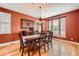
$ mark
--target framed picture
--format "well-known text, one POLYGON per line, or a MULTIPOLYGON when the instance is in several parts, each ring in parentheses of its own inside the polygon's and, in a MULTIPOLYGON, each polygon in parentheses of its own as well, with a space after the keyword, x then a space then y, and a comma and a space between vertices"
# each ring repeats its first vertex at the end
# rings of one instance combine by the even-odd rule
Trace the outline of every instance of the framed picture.
POLYGON ((21 19, 21 28, 23 29, 27 29, 35 27, 34 26, 34 21, 29 20, 25 19, 21 19))

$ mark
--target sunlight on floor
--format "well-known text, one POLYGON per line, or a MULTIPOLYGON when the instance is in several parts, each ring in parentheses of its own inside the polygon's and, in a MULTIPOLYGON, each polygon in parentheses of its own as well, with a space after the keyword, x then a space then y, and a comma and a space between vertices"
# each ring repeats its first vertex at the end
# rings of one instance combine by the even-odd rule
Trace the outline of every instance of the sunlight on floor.
MULTIPOLYGON (((51 48, 51 45, 48 52, 48 49, 47 52, 44 52, 42 48, 41 50, 41 55, 44 56, 78 56, 79 54, 79 45, 71 43, 66 42, 59 39, 53 39, 53 43, 51 48)), ((21 54, 21 52, 19 52, 19 43, 14 43, 12 44, 0 47, 0 56, 20 56, 21 54)), ((31 56, 39 56, 38 51, 30 53, 33 55, 31 56)), ((28 56, 26 52, 24 55, 24 56, 28 56)))

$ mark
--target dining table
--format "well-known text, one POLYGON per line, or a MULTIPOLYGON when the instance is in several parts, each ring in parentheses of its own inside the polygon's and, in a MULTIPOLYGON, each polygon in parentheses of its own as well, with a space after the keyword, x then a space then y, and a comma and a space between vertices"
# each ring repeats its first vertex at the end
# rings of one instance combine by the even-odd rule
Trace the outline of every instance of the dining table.
POLYGON ((35 35, 37 34, 33 35, 30 35, 21 37, 24 39, 22 40, 30 40, 35 39, 40 37, 40 34, 35 35))

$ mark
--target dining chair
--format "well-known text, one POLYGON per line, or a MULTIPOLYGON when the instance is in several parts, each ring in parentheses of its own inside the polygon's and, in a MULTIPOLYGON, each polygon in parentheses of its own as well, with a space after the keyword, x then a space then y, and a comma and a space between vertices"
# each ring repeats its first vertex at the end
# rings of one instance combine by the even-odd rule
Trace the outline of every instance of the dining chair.
POLYGON ((46 49, 45 46, 46 48, 45 42, 46 44, 46 33, 44 32, 45 33, 41 33, 41 35, 42 39, 40 41, 44 43, 44 50, 46 53, 46 49))
POLYGON ((41 56, 41 49, 44 49, 44 52, 46 52, 45 44, 44 40, 43 42, 44 37, 40 37, 39 40, 39 50, 38 48, 39 52, 39 56, 41 56))
POLYGON ((26 42, 23 41, 22 37, 22 33, 20 32, 17 34, 19 35, 20 43, 20 51, 22 51, 21 56, 23 56, 24 51, 25 50, 23 49, 28 47, 26 43, 26 42))
POLYGON ((26 36, 27 35, 27 31, 21 31, 22 36, 26 36))
POLYGON ((49 51, 49 44, 50 46, 50 43, 52 48, 52 44, 53 32, 50 31, 46 32, 46 43, 49 51))
MULTIPOLYGON (((20 51, 22 51, 21 55, 22 57, 24 53, 24 49, 27 48, 28 56, 30 56, 31 47, 30 49, 31 46, 33 49, 34 46, 33 41, 25 39, 26 40, 22 39, 23 34, 22 36, 22 32, 19 33, 20 43, 20 51)), ((32 37, 32 39, 33 39, 33 38, 32 37)))
MULTIPOLYGON (((39 38, 37 38, 35 42, 36 42, 34 46, 36 47, 39 52, 39 56, 41 56, 41 49, 44 49, 44 52, 46 52, 45 43, 44 39, 45 41, 45 37, 42 33, 39 38)), ((36 49, 35 48, 35 50, 36 50, 36 49)))
POLYGON ((49 34, 49 42, 51 45, 52 48, 52 42, 53 36, 53 32, 50 31, 49 34))

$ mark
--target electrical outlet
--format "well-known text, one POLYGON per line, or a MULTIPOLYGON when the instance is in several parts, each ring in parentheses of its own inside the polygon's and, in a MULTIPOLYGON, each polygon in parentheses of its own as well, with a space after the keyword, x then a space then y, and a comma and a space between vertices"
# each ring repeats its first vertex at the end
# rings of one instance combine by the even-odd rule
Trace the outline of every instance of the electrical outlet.
POLYGON ((73 38, 70 39, 73 40, 73 38))

